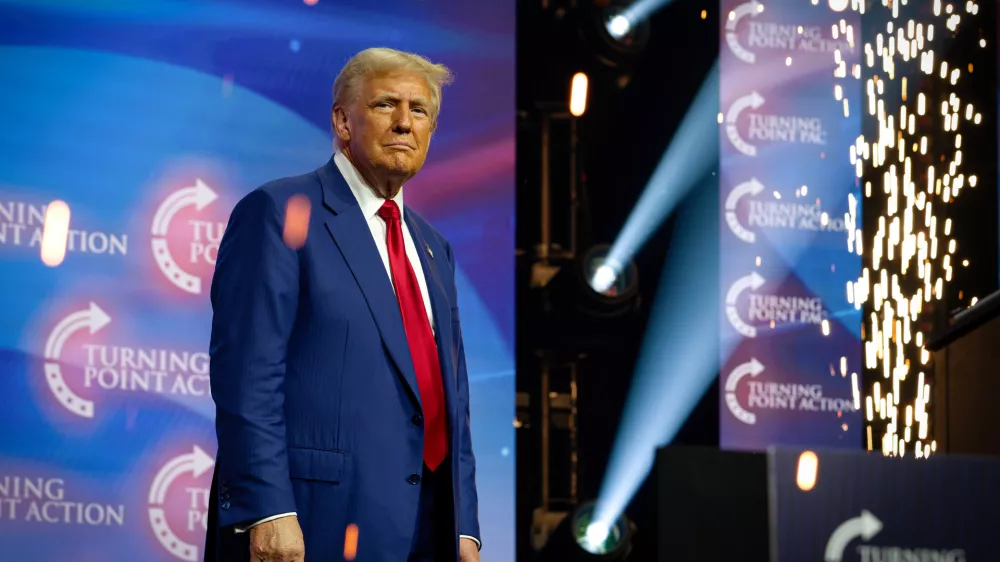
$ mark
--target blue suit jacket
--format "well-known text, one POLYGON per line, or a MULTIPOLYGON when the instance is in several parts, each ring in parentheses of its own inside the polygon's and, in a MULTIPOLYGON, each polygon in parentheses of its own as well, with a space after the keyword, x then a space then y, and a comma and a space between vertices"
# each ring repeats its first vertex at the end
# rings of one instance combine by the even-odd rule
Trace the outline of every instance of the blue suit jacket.
MULTIPOLYGON (((357 561, 404 561, 410 551, 420 492, 410 475, 421 474, 423 433, 418 387, 399 309, 389 277, 356 200, 332 159, 313 173, 274 181, 250 193, 235 206, 220 246, 211 292, 214 314, 211 339, 211 388, 217 411, 218 455, 209 530, 218 539, 233 533, 232 527, 284 512, 297 512, 310 562, 342 560, 346 527, 352 523, 358 526, 357 561), (296 251, 283 242, 284 211, 289 197, 299 194, 309 197, 311 208, 306 244, 296 251)), ((454 256, 446 239, 408 207, 403 215, 419 252, 433 311, 447 406, 457 543, 458 534, 480 538, 474 459, 470 433, 468 382, 456 293, 454 256)), ((222 547, 215 559, 230 559, 222 547)), ((245 561, 246 550, 233 555, 245 561)))

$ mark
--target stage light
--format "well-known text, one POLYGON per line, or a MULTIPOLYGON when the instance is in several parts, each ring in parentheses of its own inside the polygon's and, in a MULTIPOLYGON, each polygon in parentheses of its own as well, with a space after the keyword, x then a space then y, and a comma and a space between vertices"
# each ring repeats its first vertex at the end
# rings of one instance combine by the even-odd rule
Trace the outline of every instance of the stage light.
POLYGON ((638 292, 638 281, 637 268, 633 261, 624 264, 619 261, 608 257, 612 247, 608 245, 597 245, 592 247, 585 253, 581 264, 583 269, 581 278, 585 281, 588 291, 590 300, 594 301, 609 312, 624 305, 628 308, 630 301, 634 300, 638 292))
POLYGON ((638 284, 638 269, 632 261, 624 264, 608 260, 609 245, 598 245, 572 256, 560 256, 544 262, 539 261, 532 264, 531 282, 539 308, 545 311, 543 322, 527 329, 537 334, 537 344, 548 348, 581 352, 585 350, 612 345, 623 327, 631 323, 631 314, 638 310, 642 302, 638 284))
POLYGON ((737 340, 733 338, 723 341, 718 338, 719 298, 715 282, 719 277, 718 240, 706 232, 705 226, 718 218, 718 187, 713 179, 697 185, 686 199, 684 213, 679 213, 647 326, 626 403, 598 496, 594 519, 607 523, 613 521, 622 514, 652 469, 657 448, 670 443, 695 407, 718 376, 720 358, 727 357, 737 340))
POLYGON ((631 29, 631 23, 625 15, 617 14, 610 17, 606 25, 608 33, 615 39, 620 39, 628 34, 631 29))
POLYGON ((617 67, 632 61, 648 42, 650 35, 650 25, 648 19, 648 13, 636 11, 637 4, 613 1, 601 6, 592 6, 591 20, 581 30, 595 47, 598 59, 609 66, 617 67))
POLYGON ((595 502, 591 501, 580 505, 573 513, 565 517, 553 532, 538 557, 538 562, 619 562, 627 559, 632 550, 632 538, 635 532, 635 524, 623 514, 610 522, 594 519, 595 502))
POLYGON ((718 151, 718 136, 720 117, 713 119, 713 115, 718 115, 718 60, 716 60, 657 166, 613 245, 609 260, 621 263, 631 260, 695 185, 704 178, 718 151))
POLYGON ((578 542, 586 551, 596 554, 600 554, 606 551, 606 542, 610 535, 610 530, 607 525, 599 522, 593 522, 588 525, 586 529, 585 534, 582 538, 578 537, 578 542))
POLYGON ((569 109, 570 113, 575 117, 580 117, 586 112, 587 104, 589 81, 587 74, 579 72, 572 77, 570 94, 569 109))
POLYGON ((578 545, 589 554, 593 555, 595 560, 624 560, 631 550, 631 538, 632 532, 631 525, 625 516, 621 516, 611 523, 593 520, 595 503, 588 502, 579 507, 573 515, 571 526, 578 545))
POLYGON ((614 268, 609 265, 601 265, 596 269, 591 282, 591 286, 593 290, 599 293, 603 293, 608 290, 609 290, 616 280, 617 276, 614 268))

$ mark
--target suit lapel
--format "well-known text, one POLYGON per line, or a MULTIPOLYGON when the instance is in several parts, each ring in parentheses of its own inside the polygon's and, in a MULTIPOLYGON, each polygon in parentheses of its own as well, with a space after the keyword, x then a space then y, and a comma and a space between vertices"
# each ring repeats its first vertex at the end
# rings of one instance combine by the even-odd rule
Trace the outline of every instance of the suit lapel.
POLYGON ((361 289, 386 348, 408 386, 413 399, 420 405, 418 385, 397 299, 375 243, 369 233, 370 228, 346 182, 332 159, 325 166, 317 170, 323 189, 323 202, 333 214, 326 219, 326 226, 361 289))
POLYGON ((423 234, 418 221, 413 219, 413 212, 405 211, 404 218, 417 250, 424 274, 435 320, 435 334, 445 393, 449 421, 453 422, 456 403, 457 388, 455 371, 450 351, 453 339, 451 320, 451 304, 445 291, 438 262, 445 257, 444 249, 423 234))

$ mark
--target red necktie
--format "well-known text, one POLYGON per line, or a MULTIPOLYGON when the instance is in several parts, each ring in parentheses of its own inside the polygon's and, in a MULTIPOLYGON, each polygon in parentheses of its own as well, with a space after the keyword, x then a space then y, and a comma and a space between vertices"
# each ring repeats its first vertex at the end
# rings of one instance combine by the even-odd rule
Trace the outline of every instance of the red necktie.
POLYGON ((387 224, 387 245, 393 284, 395 288, 418 385, 423 414, 425 428, 423 459, 430 470, 435 470, 447 454, 445 402, 441 369, 435 340, 416 276, 406 254, 399 207, 394 201, 387 200, 377 213, 387 224))

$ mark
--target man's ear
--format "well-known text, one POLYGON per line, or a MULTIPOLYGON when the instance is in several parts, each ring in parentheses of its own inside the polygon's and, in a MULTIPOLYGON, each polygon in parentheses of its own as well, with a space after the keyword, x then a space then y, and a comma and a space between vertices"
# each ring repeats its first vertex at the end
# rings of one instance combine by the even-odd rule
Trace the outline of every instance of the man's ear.
POLYGON ((351 137, 351 126, 346 112, 342 106, 336 105, 333 107, 331 119, 334 133, 341 142, 346 143, 350 141, 351 137))

